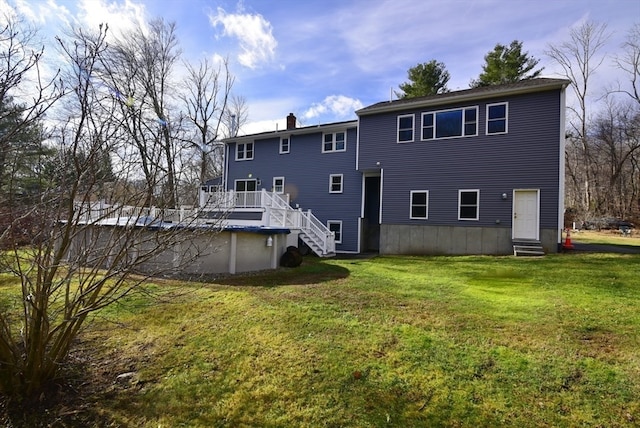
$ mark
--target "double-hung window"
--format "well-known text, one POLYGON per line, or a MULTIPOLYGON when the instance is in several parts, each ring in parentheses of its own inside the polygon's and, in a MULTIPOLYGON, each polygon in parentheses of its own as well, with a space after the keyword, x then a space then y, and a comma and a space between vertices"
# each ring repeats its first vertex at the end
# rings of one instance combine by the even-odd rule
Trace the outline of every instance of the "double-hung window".
POLYGON ((425 190, 415 190, 410 192, 410 219, 428 219, 428 202, 429 192, 425 190))
POLYGON ((409 115, 404 115, 398 116, 397 121, 397 143, 405 143, 414 141, 414 115, 413 114, 409 115))
POLYGON ((274 177, 273 180, 273 184, 272 188, 273 192, 281 194, 284 193, 284 186, 285 178, 283 177, 274 177))
POLYGON ((478 107, 469 107, 464 108, 422 113, 422 140, 426 140, 450 138, 473 136, 477 135, 477 129, 478 107))
POLYGON ((479 220, 479 197, 480 191, 476 189, 471 190, 459 190, 459 201, 458 205, 459 207, 458 220, 479 220))
POLYGON ((245 160, 252 160, 254 156, 254 143, 252 142, 250 143, 238 143, 236 146, 236 161, 245 160))
POLYGON ((328 220, 327 222, 327 226, 330 231, 334 233, 334 239, 336 244, 338 244, 342 242, 342 221, 334 220, 328 220))
POLYGON ((343 174, 332 174, 330 175, 329 186, 329 193, 342 193, 343 191, 343 174))
POLYGON ((342 131, 343 132, 327 133, 323 134, 323 142, 322 151, 323 153, 336 152, 341 152, 346 150, 346 132, 342 131))
POLYGON ((281 154, 286 154, 290 153, 290 137, 282 137, 280 141, 279 152, 281 154))
POLYGON ((487 117, 486 134, 500 134, 508 132, 508 103, 487 104, 487 117))

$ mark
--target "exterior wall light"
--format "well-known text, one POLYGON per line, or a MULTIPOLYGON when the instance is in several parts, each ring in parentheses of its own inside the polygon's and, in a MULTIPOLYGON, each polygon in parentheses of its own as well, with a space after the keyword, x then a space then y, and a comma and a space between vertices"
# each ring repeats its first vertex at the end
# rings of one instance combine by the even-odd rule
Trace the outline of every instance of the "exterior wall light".
POLYGON ((503 201, 504 200, 507 200, 508 196, 507 193, 502 193, 501 197, 503 201))
POLYGON ((273 245, 273 240, 272 236, 268 236, 267 240, 266 241, 266 246, 268 247, 272 247, 273 245))

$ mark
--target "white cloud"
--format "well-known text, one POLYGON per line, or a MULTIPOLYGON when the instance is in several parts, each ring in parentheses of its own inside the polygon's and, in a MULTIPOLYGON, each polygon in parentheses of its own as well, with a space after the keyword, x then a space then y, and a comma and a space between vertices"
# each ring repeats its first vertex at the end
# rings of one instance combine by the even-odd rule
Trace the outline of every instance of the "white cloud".
POLYGON ((97 30, 99 24, 108 23, 110 33, 118 36, 122 33, 132 29, 139 25, 142 29, 146 28, 145 5, 128 0, 123 3, 113 2, 109 2, 106 0, 80 0, 78 4, 78 19, 90 29, 97 30))
POLYGON ((348 118, 354 116, 354 112, 364 107, 360 100, 347 97, 343 95, 329 95, 320 103, 314 103, 303 115, 304 119, 311 119, 325 115, 330 114, 340 119, 348 118))
POLYGON ((224 26, 223 35, 231 37, 235 37, 239 40, 241 52, 238 56, 239 63, 254 70, 261 63, 265 63, 269 62, 274 58, 277 42, 272 33, 272 24, 259 14, 228 14, 223 8, 218 8, 216 14, 210 14, 209 18, 211 25, 215 27, 219 25, 224 26))

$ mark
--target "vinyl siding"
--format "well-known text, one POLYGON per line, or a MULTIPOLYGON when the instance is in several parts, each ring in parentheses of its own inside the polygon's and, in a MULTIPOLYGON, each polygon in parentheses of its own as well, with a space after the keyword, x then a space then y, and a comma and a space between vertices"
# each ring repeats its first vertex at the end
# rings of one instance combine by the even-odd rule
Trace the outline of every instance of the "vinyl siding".
POLYGON ((480 102, 442 105, 425 109, 361 116, 360 121, 360 146, 359 167, 361 171, 375 169, 377 161, 384 172, 383 223, 396 224, 416 224, 511 227, 512 193, 514 189, 540 189, 540 228, 556 228, 558 223, 559 170, 560 90, 543 92, 499 98, 489 98, 480 102), (478 106, 478 136, 421 141, 421 113, 431 111, 478 106), (486 135, 486 104, 508 102, 508 134, 486 135), (479 221, 458 221, 458 189, 480 189, 479 221), (409 199, 411 190, 429 190, 429 220, 409 220, 409 199), (415 142, 402 144, 396 143, 397 115, 415 113, 415 142), (507 193, 508 200, 502 200, 501 193, 507 193))
POLYGON ((290 154, 279 154, 280 137, 289 135, 283 131, 276 136, 254 140, 254 159, 250 161, 235 161, 235 144, 230 142, 229 147, 232 157, 229 161, 227 188, 232 190, 236 179, 247 179, 249 174, 262 182, 258 189, 272 190, 273 177, 285 177, 285 193, 289 194, 292 208, 298 206, 305 211, 310 209, 315 216, 326 225, 328 220, 342 220, 342 243, 336 245, 337 251, 357 251, 362 177, 355 169, 356 138, 357 134, 355 127, 343 129, 347 132, 346 139, 346 151, 323 153, 323 133, 321 129, 304 134, 290 135, 290 154), (331 174, 343 174, 343 192, 338 194, 329 194, 329 178, 331 174))

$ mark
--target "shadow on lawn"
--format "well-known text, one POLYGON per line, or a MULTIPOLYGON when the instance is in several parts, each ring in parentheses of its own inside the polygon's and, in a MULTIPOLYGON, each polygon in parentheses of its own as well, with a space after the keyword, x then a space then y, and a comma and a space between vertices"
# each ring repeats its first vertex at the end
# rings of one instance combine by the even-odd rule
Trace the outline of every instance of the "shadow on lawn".
POLYGON ((319 259, 311 257, 305 257, 301 266, 294 268, 285 268, 281 267, 275 270, 271 270, 247 273, 243 273, 215 279, 213 282, 223 285, 242 286, 273 287, 285 285, 312 285, 346 278, 351 274, 347 268, 329 263, 325 263, 319 259))

